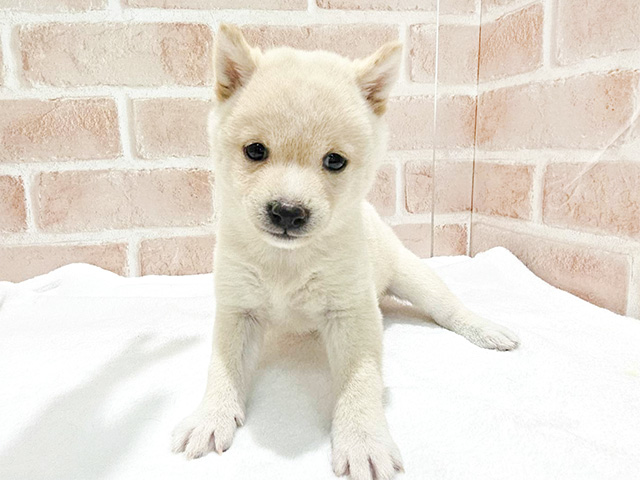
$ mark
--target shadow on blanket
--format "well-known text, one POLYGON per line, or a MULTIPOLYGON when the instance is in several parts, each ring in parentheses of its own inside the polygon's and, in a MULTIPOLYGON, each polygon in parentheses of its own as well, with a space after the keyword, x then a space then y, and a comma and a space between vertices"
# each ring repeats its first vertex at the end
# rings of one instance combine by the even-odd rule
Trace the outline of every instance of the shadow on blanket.
POLYGON ((134 405, 115 422, 106 424, 101 419, 101 411, 106 400, 118 383, 128 380, 160 360, 180 353, 198 341, 197 337, 187 338, 181 341, 153 347, 149 346, 151 336, 143 336, 130 343, 118 357, 113 359, 87 381, 71 391, 57 398, 14 439, 11 447, 0 453, 0 466, 5 478, 34 480, 43 479, 101 478, 115 465, 137 439, 147 423, 153 421, 169 401, 168 394, 157 394, 134 405))
MULTIPOLYGON (((332 412, 335 401, 332 390, 327 358, 317 334, 285 334, 267 336, 260 366, 248 399, 246 428, 256 443, 285 458, 294 458, 316 449, 327 442, 330 434, 332 412)), ((423 325, 427 328, 440 328, 409 305, 390 297, 384 297, 381 306, 385 317, 384 328, 397 324, 423 325)), ((388 389, 385 389, 385 404, 390 401, 388 389)))

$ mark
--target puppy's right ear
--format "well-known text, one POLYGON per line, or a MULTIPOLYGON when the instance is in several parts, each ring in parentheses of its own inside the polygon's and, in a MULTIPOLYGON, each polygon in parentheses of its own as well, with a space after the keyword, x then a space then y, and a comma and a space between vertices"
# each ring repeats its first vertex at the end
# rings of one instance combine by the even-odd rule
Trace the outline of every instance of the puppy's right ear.
POLYGON ((256 68, 255 54, 258 50, 252 50, 246 41, 240 29, 233 25, 223 24, 219 27, 216 44, 215 59, 216 95, 219 100, 223 101, 231 97, 236 91, 247 83, 256 68))

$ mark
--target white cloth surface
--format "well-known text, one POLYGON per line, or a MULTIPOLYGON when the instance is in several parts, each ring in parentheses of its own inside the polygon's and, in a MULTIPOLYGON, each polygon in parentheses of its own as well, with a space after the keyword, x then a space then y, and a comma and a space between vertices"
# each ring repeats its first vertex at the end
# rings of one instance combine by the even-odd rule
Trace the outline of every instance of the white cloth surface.
MULTIPOLYGON (((190 462, 169 452, 171 429, 199 403, 205 383, 214 313, 213 276, 123 278, 93 266, 73 264, 19 284, 0 282, 0 480, 190 479, 332 479, 329 438, 331 409, 330 381, 320 347, 311 339, 290 339, 268 348, 248 403, 246 425, 238 430, 231 450, 190 462)), ((470 259, 466 257, 433 258, 429 262, 468 307, 518 333, 522 346, 512 353, 482 350, 455 334, 416 317, 408 307, 387 302, 385 309, 384 360, 387 411, 391 432, 404 457, 407 479, 640 479, 640 321, 616 315, 552 287, 535 277, 508 250, 496 248, 470 259)))

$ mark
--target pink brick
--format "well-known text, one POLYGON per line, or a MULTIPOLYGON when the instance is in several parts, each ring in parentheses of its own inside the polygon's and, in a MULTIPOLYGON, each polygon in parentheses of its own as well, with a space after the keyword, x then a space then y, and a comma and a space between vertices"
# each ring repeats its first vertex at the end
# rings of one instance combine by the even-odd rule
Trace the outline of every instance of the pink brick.
POLYGON ((436 26, 433 24, 419 24, 410 26, 409 35, 409 59, 408 57, 410 77, 412 81, 416 82, 431 83, 435 83, 436 33, 436 26))
POLYGON ((626 309, 629 271, 629 256, 608 252, 584 245, 563 243, 538 236, 513 232, 479 223, 472 226, 472 255, 496 246, 504 246, 512 252, 540 278, 557 287, 568 291, 590 302, 618 313, 624 314, 626 309))
MULTIPOLYGON (((436 208, 436 213, 447 213, 465 211, 469 211, 471 203, 471 193, 473 164, 469 162, 458 162, 439 160, 436 164, 435 182, 436 186, 435 196, 436 208)), ((405 205, 408 212, 413 213, 430 213, 432 209, 432 203, 434 176, 431 162, 412 161, 405 164, 405 205)))
MULTIPOLYGON (((393 150, 431 149, 433 145, 433 97, 395 97, 390 100, 386 117, 390 131, 389 148, 393 150)), ((468 96, 458 95, 441 97, 438 104, 438 127, 436 133, 437 141, 435 145, 439 148, 469 148, 474 146, 475 122, 475 98, 468 96)))
POLYGON ((476 104, 475 97, 460 95, 453 96, 442 96, 438 99, 436 138, 435 147, 445 149, 470 148, 474 147, 475 139, 475 126, 476 104))
POLYGON ((432 147, 433 127, 433 97, 398 97, 390 99, 386 115, 386 119, 389 126, 389 149, 394 150, 426 149, 432 147))
POLYGON ((430 257, 431 241, 431 224, 420 223, 418 224, 403 224, 393 226, 393 230, 397 236, 408 249, 421 258, 426 258, 430 257))
POLYGON ((621 132, 613 142, 602 153, 602 158, 635 161, 638 157, 638 152, 640 152, 640 117, 638 115, 625 131, 621 132))
POLYGON ((483 24, 482 29, 480 53, 480 80, 484 81, 532 71, 542 66, 543 30, 543 6, 539 3, 506 15, 491 23, 483 24))
POLYGON ((558 3, 557 23, 556 27, 557 59, 560 64, 571 64, 588 58, 599 57, 622 51, 640 49, 640 2, 633 0, 564 0, 558 3))
MULTIPOLYGON (((435 240, 434 255, 438 256, 443 255, 462 255, 466 254, 467 248, 467 230, 465 225, 450 224, 446 225, 437 225, 435 231, 435 240)), ((430 257, 431 243, 431 225, 426 223, 412 224, 393 225, 393 230, 406 247, 418 256, 422 258, 426 258, 430 257)))
POLYGON ((215 236, 210 236, 162 238, 158 239, 145 240, 141 243, 140 252, 141 275, 187 275, 209 273, 213 270, 213 254, 215 242, 215 236))
POLYGON ((445 225, 437 225, 435 231, 435 235, 434 256, 467 255, 468 240, 467 225, 451 224, 445 225))
POLYGON ((598 233, 606 233, 640 238, 640 164, 621 162, 601 162, 594 164, 552 164, 547 167, 544 178, 543 221, 548 224, 591 231, 598 233))
POLYGON ((40 12, 71 12, 103 9, 108 5, 108 0, 0 0, 0 9, 7 9, 15 11, 40 12))
POLYGON ((492 11, 500 9, 506 10, 518 4, 522 0, 482 0, 482 7, 483 11, 492 11))
POLYGON ((392 165, 385 165, 379 169, 376 180, 367 198, 370 203, 374 206, 380 215, 385 216, 390 216, 394 214, 396 210, 396 182, 395 167, 392 165))
POLYGON ((301 49, 310 50, 320 49, 332 51, 351 58, 363 57, 373 53, 381 44, 398 39, 398 29, 394 26, 366 24, 344 24, 338 25, 284 26, 248 25, 241 28, 250 44, 265 49, 281 46, 288 46, 301 49))
POLYGON ((435 11, 436 0, 316 0, 317 4, 320 8, 331 9, 358 10, 402 10, 435 11))
POLYGON ((26 229, 26 217, 25 194, 24 187, 21 179, 9 176, 0 176, 0 232, 16 232, 26 229))
POLYGON ((0 280, 19 282, 51 271, 62 266, 72 263, 88 263, 124 276, 127 272, 127 248, 125 244, 77 245, 57 245, 19 246, 0 246, 0 280))
POLYGON ((525 165, 504 165, 482 162, 477 162, 475 168, 474 199, 474 211, 484 214, 524 219, 530 219, 532 210, 531 199, 534 167, 525 165))
POLYGON ((45 231, 55 232, 94 231, 138 227, 177 226, 196 226, 210 223, 212 215, 212 182, 209 172, 194 170, 164 169, 135 171, 116 170, 108 171, 70 171, 41 173, 35 186, 35 217, 40 228, 45 231))
POLYGON ((209 152, 209 146, 207 130, 208 117, 211 107, 211 102, 193 99, 145 99, 133 101, 133 105, 136 145, 138 155, 142 158, 150 159, 172 157, 207 156, 209 152))
POLYGON ((194 9, 249 9, 260 10, 264 9, 283 10, 306 10, 307 6, 307 0, 124 0, 124 5, 130 7, 159 8, 194 9))
POLYGON ((440 14, 471 14, 476 12, 476 0, 440 0, 440 14))
POLYGON ((0 162, 103 159, 118 157, 121 152, 117 108, 113 99, 92 99, 37 100, 33 99, 13 100, 0 100, 0 162))
MULTIPOLYGON (((439 29, 440 34, 439 45, 438 82, 456 84, 476 82, 478 66, 478 56, 479 30, 478 26, 458 25, 441 25, 439 29)), ((427 25, 422 24, 410 26, 410 73, 412 81, 433 83, 435 76, 435 56, 436 32, 435 25, 427 25)))
MULTIPOLYGON (((316 0, 317 5, 321 8, 329 9, 358 10, 408 11, 436 11, 436 0, 316 0)), ((440 12, 446 14, 467 14, 475 12, 475 0, 440 0, 440 12)))
POLYGON ((539 83, 503 88, 480 95, 478 111, 478 144, 483 149, 562 148, 602 148, 610 144, 629 123, 633 113, 639 76, 637 72, 617 71, 606 74, 587 74, 547 83, 539 83))
POLYGON ((139 24, 126 22, 116 24, 50 23, 25 26, 20 28, 19 39, 24 78, 28 84, 63 86, 104 85, 149 86, 172 85, 200 86, 212 83, 212 35, 208 26, 199 24, 139 24))

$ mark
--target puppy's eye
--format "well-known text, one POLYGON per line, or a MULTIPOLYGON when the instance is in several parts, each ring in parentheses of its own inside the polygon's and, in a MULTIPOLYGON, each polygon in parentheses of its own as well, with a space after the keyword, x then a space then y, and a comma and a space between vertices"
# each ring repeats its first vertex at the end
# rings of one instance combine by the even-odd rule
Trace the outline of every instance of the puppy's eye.
POLYGON ((268 159, 269 152, 266 146, 261 143, 251 143, 243 148, 245 156, 250 160, 255 161, 262 161, 268 159))
POLYGON ((345 168, 347 164, 347 160, 339 154, 331 152, 325 155, 323 159, 323 167, 328 170, 334 172, 339 172, 345 168))

